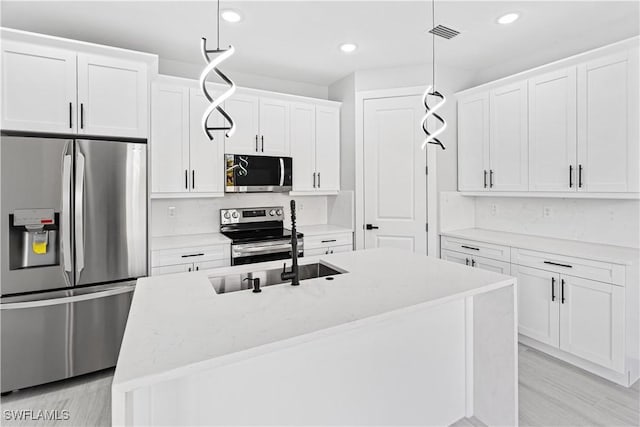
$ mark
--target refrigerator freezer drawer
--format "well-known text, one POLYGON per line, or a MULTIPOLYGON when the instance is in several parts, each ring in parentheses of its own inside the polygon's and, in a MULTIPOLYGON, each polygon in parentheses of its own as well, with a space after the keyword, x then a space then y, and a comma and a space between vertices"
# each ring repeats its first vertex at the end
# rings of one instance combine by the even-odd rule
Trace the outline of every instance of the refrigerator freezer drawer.
POLYGON ((5 392, 58 380, 115 366, 123 336, 134 287, 129 285, 108 288, 104 287, 99 292, 70 292, 57 298, 28 300, 15 298, 4 299, 0 306, 1 326, 1 391, 5 392))

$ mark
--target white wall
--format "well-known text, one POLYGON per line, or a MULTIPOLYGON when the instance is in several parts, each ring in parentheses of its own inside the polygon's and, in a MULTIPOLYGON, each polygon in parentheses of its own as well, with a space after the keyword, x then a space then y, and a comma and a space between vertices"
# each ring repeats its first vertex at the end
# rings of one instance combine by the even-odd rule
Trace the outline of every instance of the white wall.
MULTIPOLYGON (((238 86, 272 91, 290 94, 324 99, 328 99, 328 87, 324 86, 301 82, 286 80, 254 74, 235 71, 229 69, 225 69, 233 80, 238 86)), ((204 64, 195 64, 159 58, 159 73, 174 76, 193 79, 198 79, 204 64)))
POLYGON ((329 99, 342 102, 341 111, 341 155, 340 159, 341 181, 341 190, 355 190, 355 86, 355 73, 353 73, 330 85, 328 91, 329 99))
POLYGON ((634 200, 559 199, 477 197, 475 209, 475 226, 479 228, 582 241, 640 248, 640 201, 634 200), (544 217, 544 208, 550 208, 550 216, 544 217), (495 215, 491 212, 495 204, 495 215))
MULTIPOLYGON (((154 199, 151 203, 151 237, 187 234, 195 234, 219 232, 219 210, 228 208, 283 206, 286 214, 285 227, 289 225, 289 203, 292 198, 286 193, 273 193, 269 194, 236 194, 226 195, 222 198, 210 199, 154 199), (175 207, 176 214, 173 218, 168 215, 169 207, 175 207)), ((297 225, 323 224, 327 222, 327 197, 321 196, 295 198, 297 210, 297 225)))

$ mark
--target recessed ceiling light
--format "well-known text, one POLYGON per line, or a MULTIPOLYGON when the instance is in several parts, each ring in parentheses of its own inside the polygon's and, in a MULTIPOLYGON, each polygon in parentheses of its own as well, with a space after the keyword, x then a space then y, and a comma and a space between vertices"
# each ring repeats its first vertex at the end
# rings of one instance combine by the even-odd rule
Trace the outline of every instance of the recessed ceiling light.
POLYGON ((517 13, 508 13, 498 18, 497 22, 501 24, 509 24, 514 22, 519 18, 519 14, 517 13))
POLYGON ((345 43, 341 45, 340 44, 340 49, 342 52, 349 53, 353 52, 357 49, 357 45, 353 43, 345 43))
POLYGON ((225 9, 220 12, 222 19, 223 19, 228 22, 232 23, 236 23, 242 20, 242 16, 241 15, 238 11, 231 9, 225 9))

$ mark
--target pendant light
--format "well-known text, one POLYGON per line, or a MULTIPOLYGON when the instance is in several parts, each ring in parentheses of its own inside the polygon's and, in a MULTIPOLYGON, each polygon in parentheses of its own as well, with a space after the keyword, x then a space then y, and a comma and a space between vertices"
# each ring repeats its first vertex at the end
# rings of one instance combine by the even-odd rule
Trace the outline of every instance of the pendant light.
POLYGON ((236 89, 235 83, 221 71, 216 67, 233 55, 235 51, 234 47, 230 45, 227 49, 220 49, 220 0, 217 0, 217 49, 207 49, 207 39, 203 37, 201 40, 201 52, 207 64, 201 74, 199 80, 202 92, 209 104, 202 116, 201 124, 204 132, 210 140, 215 139, 211 131, 220 130, 225 130, 228 138, 234 134, 236 126, 234 121, 222 107, 222 103, 234 93, 236 89), (226 91, 214 99, 208 91, 206 85, 206 81, 207 77, 213 70, 229 87, 226 91), (208 126, 207 121, 215 109, 226 119, 230 126, 214 127, 208 126), (216 55, 212 60, 210 53, 216 55))
MULTIPOLYGON (((435 57, 435 32, 432 31, 432 84, 428 86, 423 95, 423 103, 426 109, 426 113, 421 122, 423 131, 425 132, 426 138, 423 142, 421 148, 424 150, 427 144, 432 144, 439 145, 444 151, 445 147, 437 137, 446 129, 447 125, 446 121, 438 114, 436 112, 445 104, 446 100, 445 96, 440 93, 436 88, 435 57), (435 130, 430 132, 427 127, 427 119, 432 116, 442 125, 435 130), (437 98, 440 100, 436 104, 430 107, 427 100, 428 96, 432 96, 437 98)), ((432 0, 432 30, 435 29, 435 0, 432 0)))

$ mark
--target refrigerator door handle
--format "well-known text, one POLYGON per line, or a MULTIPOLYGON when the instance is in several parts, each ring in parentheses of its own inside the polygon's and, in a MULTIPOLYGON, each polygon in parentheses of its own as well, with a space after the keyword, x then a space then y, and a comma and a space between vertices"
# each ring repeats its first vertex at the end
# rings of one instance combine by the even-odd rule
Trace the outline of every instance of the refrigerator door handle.
POLYGON ((76 161, 75 192, 75 236, 76 258, 76 283, 79 278, 79 275, 84 268, 85 264, 84 243, 84 194, 85 156, 78 150, 76 161))
POLYGON ((77 295, 68 296, 45 299, 36 299, 6 303, 0 304, 0 310, 23 309, 28 308, 41 307, 64 304, 73 303, 88 300, 97 299, 134 291, 135 289, 135 284, 130 285, 120 286, 105 290, 96 292, 89 292, 77 295))
POLYGON ((65 154, 63 158, 62 179, 62 207, 61 211, 62 221, 62 245, 64 274, 67 285, 72 286, 69 275, 72 271, 71 246, 71 182, 72 158, 71 154, 65 154))

